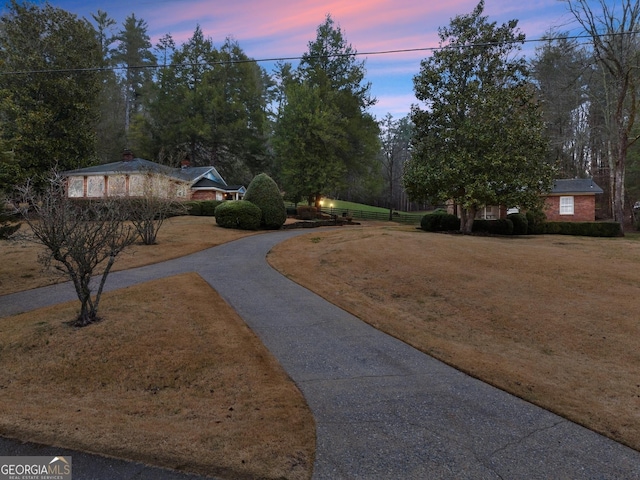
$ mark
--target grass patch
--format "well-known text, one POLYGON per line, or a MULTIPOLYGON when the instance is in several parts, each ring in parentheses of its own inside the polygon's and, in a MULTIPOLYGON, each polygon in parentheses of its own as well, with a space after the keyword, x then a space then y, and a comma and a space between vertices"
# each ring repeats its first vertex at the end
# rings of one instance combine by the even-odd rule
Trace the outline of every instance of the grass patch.
POLYGON ((394 227, 366 227, 323 232, 317 244, 299 237, 277 245, 268 257, 271 264, 292 279, 378 328, 474 376, 639 450, 640 446, 640 384, 636 375, 640 367, 640 325, 637 320, 640 294, 640 244, 637 237, 608 239, 577 237, 559 243, 557 236, 540 236, 515 239, 432 234, 401 226, 394 227), (331 262, 322 261, 330 254, 331 262))
MULTIPOLYGON (((75 316, 77 301, 0 320, 0 402, 4 409, 0 421, 0 435, 64 447, 73 448, 191 472, 233 478, 309 478, 312 470, 315 440, 314 421, 301 394, 250 330, 199 276, 188 276, 154 282, 103 295, 100 313, 105 322, 76 331, 63 323, 75 316)), ((256 233, 260 233, 219 228, 212 217, 185 216, 169 218, 160 229, 157 246, 135 245, 118 258, 113 270, 121 270, 168 260, 256 233)), ((23 239, 0 242, 0 295, 67 280, 44 272, 37 261, 39 246, 23 239)), ((23 226, 24 237, 29 230, 23 226)))
POLYGON ((92 452, 205 475, 233 478, 310 478, 315 450, 314 421, 301 394, 265 347, 233 310, 196 274, 186 274, 104 294, 101 312, 103 322, 81 329, 73 329, 64 323, 75 316, 76 301, 0 320, 0 401, 3 410, 0 419, 0 436, 92 452))

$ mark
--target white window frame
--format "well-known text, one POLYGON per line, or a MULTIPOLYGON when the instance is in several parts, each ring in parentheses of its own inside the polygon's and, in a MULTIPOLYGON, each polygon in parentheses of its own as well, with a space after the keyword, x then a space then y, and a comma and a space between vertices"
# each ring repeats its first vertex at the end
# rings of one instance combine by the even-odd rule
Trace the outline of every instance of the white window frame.
POLYGON ((147 178, 145 175, 139 174, 132 174, 129 178, 129 196, 134 197, 142 197, 145 193, 145 189, 147 178))
POLYGON ((79 198, 84 196, 84 177, 70 176, 68 179, 68 197, 75 198, 79 198))
POLYGON ((126 196, 126 175, 112 175, 108 177, 108 195, 115 197, 121 197, 126 196))
POLYGON ((559 215, 574 215, 574 204, 575 204, 573 196, 561 196, 559 200, 559 215))
POLYGON ((96 176, 87 176, 87 197, 98 198, 103 198, 105 195, 105 176, 94 175, 96 176))

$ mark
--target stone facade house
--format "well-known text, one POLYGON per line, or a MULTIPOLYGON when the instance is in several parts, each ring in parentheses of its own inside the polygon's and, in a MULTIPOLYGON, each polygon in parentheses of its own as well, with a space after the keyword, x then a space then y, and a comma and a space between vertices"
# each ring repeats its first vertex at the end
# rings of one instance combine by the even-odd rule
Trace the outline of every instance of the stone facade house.
POLYGON ((73 198, 138 197, 150 194, 178 200, 240 200, 246 191, 244 186, 229 186, 213 166, 199 167, 192 167, 189 162, 184 160, 180 168, 173 168, 136 157, 129 151, 124 151, 122 161, 63 172, 67 179, 67 195, 73 198))

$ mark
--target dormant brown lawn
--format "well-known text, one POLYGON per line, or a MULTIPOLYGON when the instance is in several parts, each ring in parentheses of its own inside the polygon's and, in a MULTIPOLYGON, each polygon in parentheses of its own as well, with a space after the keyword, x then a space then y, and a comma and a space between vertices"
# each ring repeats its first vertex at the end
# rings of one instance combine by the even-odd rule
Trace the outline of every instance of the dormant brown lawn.
MULTIPOLYGON (((462 370, 640 450, 640 302, 640 241, 635 237, 609 239, 551 236, 514 238, 478 237, 424 233, 412 227, 373 223, 334 230, 319 229, 276 246, 268 260, 283 273, 373 325, 462 370)), ((0 374, 0 401, 12 409, 2 417, 1 434, 86 449, 160 465, 235 478, 246 476, 303 478, 310 477, 314 445, 314 422, 301 396, 268 353, 216 293, 195 274, 105 294, 102 323, 78 331, 66 327, 62 320, 72 318, 73 304, 0 320, 0 362, 11 367, 0 374)), ((116 263, 121 268, 171 258, 248 234, 220 229, 212 218, 182 217, 171 220, 160 233, 158 246, 139 247, 116 263)), ((0 286, 5 292, 43 283, 31 244, 0 244, 0 286), (14 276, 24 276, 20 288, 10 284, 14 276), (11 257, 21 267, 12 269, 11 257)))
POLYGON ((366 228, 349 227, 302 236, 276 246, 269 256, 270 263, 295 281, 311 289, 370 324, 470 374, 639 450, 640 446, 640 253, 638 237, 607 239, 558 236, 540 236, 521 238, 482 237, 425 233, 412 227, 379 226, 366 228))
MULTIPOLYGON (((98 453, 223 478, 310 478, 315 450, 315 424, 303 397, 269 352, 231 308, 195 273, 148 283, 103 295, 100 312, 103 322, 78 330, 65 325, 77 313, 77 301, 0 320, 0 435, 98 453)), ((250 234, 216 227, 214 218, 182 217, 171 219, 160 232, 158 246, 137 246, 115 264, 120 268, 140 265, 178 256, 250 234)), ((22 241, 0 244, 0 276, 4 292, 46 283, 35 260, 34 245, 22 241)))

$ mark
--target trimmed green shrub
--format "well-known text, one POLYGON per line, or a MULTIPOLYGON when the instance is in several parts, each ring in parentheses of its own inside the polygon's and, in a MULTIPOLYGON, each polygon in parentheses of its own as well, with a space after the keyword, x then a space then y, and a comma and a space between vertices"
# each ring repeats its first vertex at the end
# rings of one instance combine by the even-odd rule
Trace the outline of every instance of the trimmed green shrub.
POLYGON ((431 232, 444 231, 456 231, 460 229, 460 220, 456 215, 445 213, 447 212, 436 211, 436 212, 424 215, 421 220, 421 229, 431 232))
POLYGON ((261 218, 261 212, 259 207, 249 201, 241 200, 235 201, 226 201, 218 205, 215 211, 216 223, 222 227, 227 228, 232 228, 246 230, 256 230, 260 228, 261 218))
POLYGON ((485 233, 495 235, 512 235, 514 230, 514 225, 511 219, 488 220, 480 219, 475 219, 473 223, 472 232, 475 233, 485 233))
POLYGON ((546 216, 542 210, 537 210, 528 210, 525 215, 527 219, 528 225, 528 229, 527 233, 530 235, 535 234, 540 234, 544 233, 544 225, 546 218, 546 216))
POLYGON ((244 200, 252 203, 259 207, 261 211, 261 227, 267 229, 278 229, 285 223, 287 216, 287 212, 281 192, 274 180, 266 174, 264 173, 258 175, 252 180, 247 189, 244 200))
POLYGON ((508 219, 502 219, 494 220, 492 224, 492 230, 490 230, 490 233, 498 235, 512 235, 514 231, 514 225, 512 220, 507 218, 508 219))
POLYGON ((202 214, 201 202, 197 201, 190 201, 185 203, 185 205, 187 209, 188 215, 197 216, 201 216, 202 214))
POLYGON ((197 201, 190 201, 185 203, 189 215, 198 216, 215 216, 215 211, 216 207, 225 201, 218 200, 201 200, 197 201))
POLYGON ((527 218, 525 214, 517 213, 513 213, 515 214, 510 214, 506 217, 513 222, 513 235, 526 235, 528 232, 528 222, 527 218))
POLYGON ((622 235, 620 224, 617 222, 544 222, 542 233, 549 234, 584 236, 597 237, 616 237, 622 235))
POLYGON ((490 231, 490 220, 480 219, 474 219, 472 230, 473 233, 487 233, 487 235, 490 231))
POLYGON ((217 200, 202 200, 201 203, 201 216, 215 216, 215 211, 218 206, 223 203, 223 201, 217 200))

